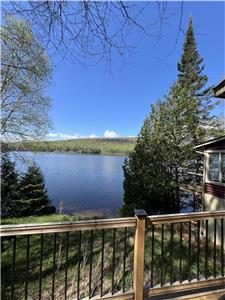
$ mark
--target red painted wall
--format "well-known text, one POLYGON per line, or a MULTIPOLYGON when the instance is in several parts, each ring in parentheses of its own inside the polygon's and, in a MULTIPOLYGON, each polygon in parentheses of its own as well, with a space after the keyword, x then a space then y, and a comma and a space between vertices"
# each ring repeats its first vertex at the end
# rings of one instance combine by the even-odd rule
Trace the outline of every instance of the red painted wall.
POLYGON ((222 186, 211 183, 205 183, 204 188, 204 192, 206 193, 214 196, 217 197, 224 199, 225 199, 225 186, 222 186))

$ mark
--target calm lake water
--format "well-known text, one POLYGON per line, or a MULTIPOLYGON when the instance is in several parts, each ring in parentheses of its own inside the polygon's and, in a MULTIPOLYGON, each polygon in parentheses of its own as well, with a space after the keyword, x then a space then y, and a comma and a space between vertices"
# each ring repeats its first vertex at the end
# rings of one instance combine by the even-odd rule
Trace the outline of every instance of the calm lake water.
MULTIPOLYGON (((89 155, 79 154, 50 153, 38 152, 40 153, 24 152, 23 156, 30 159, 34 159, 44 174, 49 197, 52 202, 52 204, 59 208, 61 202, 63 202, 63 213, 88 213, 93 211, 97 213, 100 212, 105 214, 105 216, 116 216, 120 207, 122 206, 123 190, 123 172, 122 167, 125 158, 120 156, 89 155)), ((17 168, 20 170, 24 170, 25 166, 21 163, 19 163, 17 168)))

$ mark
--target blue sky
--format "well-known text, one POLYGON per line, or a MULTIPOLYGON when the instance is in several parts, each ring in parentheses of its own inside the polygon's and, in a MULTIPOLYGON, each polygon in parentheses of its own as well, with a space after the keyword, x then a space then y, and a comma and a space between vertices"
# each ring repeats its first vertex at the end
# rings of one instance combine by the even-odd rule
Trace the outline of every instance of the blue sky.
MULTIPOLYGON (((121 69, 121 62, 115 58, 112 67, 112 74, 107 73, 104 63, 99 63, 96 67, 84 68, 68 60, 58 63, 54 70, 52 86, 46 91, 53 101, 50 115, 54 128, 49 134, 49 139, 61 139, 81 137, 96 137, 136 136, 141 128, 144 118, 150 111, 150 105, 163 96, 176 79, 177 73, 176 66, 182 51, 184 35, 180 34, 176 47, 169 57, 165 59, 174 47, 178 29, 180 6, 177 2, 169 2, 168 7, 173 15, 167 20, 170 24, 162 26, 163 37, 159 40, 146 36, 142 38, 132 55, 126 60, 130 63, 121 69)), ((182 23, 182 28, 186 30, 189 16, 192 15, 194 28, 199 51, 204 59, 205 72, 209 79, 209 84, 216 84, 225 76, 224 59, 225 47, 224 42, 225 32, 225 17, 224 2, 207 2, 184 1, 182 23)), ((157 14, 155 3, 151 3, 141 18, 145 24, 150 24, 157 14)), ((139 39, 138 33, 134 32, 132 38, 135 40, 139 39)), ((221 114, 224 108, 221 104, 217 111, 221 114)), ((158 33, 158 26, 151 28, 153 32, 158 33)))

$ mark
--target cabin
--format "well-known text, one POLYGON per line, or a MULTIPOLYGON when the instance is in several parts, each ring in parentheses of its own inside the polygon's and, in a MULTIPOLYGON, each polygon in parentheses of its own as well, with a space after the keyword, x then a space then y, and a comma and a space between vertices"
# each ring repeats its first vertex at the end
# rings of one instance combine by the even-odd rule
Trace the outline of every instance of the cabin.
MULTIPOLYGON (((195 147, 196 151, 204 155, 203 185, 202 192, 202 211, 216 211, 225 210, 225 136, 221 136, 221 137, 210 140, 206 142, 195 147)), ((214 98, 220 98, 225 99, 225 79, 223 79, 218 85, 214 87, 214 98)), ((215 228, 216 224, 212 224, 212 222, 209 222, 209 235, 213 238, 215 234, 215 228)), ((221 244, 221 227, 220 225, 217 231, 216 231, 218 236, 217 243, 221 244)), ((225 235, 225 227, 223 231, 225 235)))
POLYGON ((203 184, 202 197, 203 211, 225 210, 225 136, 213 139, 195 147, 196 151, 204 155, 204 161, 203 184))
MULTIPOLYGON (((204 155, 203 185, 202 197, 203 207, 203 211, 224 210, 225 208, 225 135, 208 141, 195 147, 196 151, 204 155)), ((214 87, 214 97, 217 98, 225 99, 225 77, 218 85, 214 87)))

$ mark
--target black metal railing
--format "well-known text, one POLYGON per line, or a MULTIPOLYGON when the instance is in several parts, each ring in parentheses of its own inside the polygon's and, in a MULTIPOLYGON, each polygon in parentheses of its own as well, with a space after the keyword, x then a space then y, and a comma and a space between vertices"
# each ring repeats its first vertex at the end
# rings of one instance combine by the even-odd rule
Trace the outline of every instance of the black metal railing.
POLYGON ((133 246, 132 241, 134 237, 135 218, 131 218, 123 224, 118 224, 115 218, 108 228, 103 228, 106 220, 93 221, 93 226, 86 230, 80 230, 60 232, 60 229, 52 233, 45 232, 41 229, 34 234, 29 234, 29 229, 23 232, 23 235, 7 236, 2 236, 2 299, 46 299, 80 299, 87 297, 90 299, 98 295, 102 297, 107 294, 115 295, 118 292, 125 293, 132 288, 133 246), (101 229, 94 228, 100 225, 101 229))
POLYGON ((223 218, 211 216, 208 220, 207 217, 198 219, 196 217, 192 222, 191 217, 187 222, 187 215, 182 223, 182 218, 171 220, 166 216, 163 222, 163 216, 157 220, 157 218, 149 216, 146 234, 145 263, 145 283, 152 288, 157 286, 172 285, 176 283, 190 282, 194 279, 198 281, 205 279, 212 278, 224 277, 224 258, 225 254, 224 241, 224 222, 225 212, 223 218))

